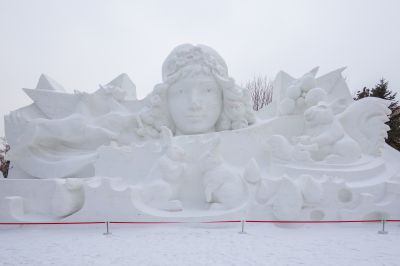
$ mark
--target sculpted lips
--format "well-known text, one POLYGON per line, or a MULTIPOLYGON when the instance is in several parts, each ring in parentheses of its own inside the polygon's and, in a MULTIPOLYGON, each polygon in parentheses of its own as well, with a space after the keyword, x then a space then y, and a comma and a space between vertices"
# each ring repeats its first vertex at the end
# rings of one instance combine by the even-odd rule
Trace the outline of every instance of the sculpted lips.
POLYGON ((190 114, 186 116, 187 118, 192 119, 200 119, 206 117, 202 114, 190 114))
POLYGON ((187 119, 192 122, 199 122, 204 120, 205 119, 205 115, 201 114, 190 114, 186 116, 187 119))

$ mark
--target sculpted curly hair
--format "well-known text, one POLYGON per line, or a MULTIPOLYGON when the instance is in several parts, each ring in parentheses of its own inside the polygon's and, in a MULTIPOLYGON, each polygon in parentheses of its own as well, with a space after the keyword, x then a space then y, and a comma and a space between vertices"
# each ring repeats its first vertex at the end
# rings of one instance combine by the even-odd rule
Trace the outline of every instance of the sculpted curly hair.
POLYGON ((167 106, 167 93, 169 88, 179 80, 203 75, 213 77, 221 89, 223 96, 223 108, 219 118, 215 126, 215 130, 219 131, 243 128, 254 123, 255 119, 251 103, 251 98, 248 91, 236 85, 234 79, 228 76, 227 66, 222 58, 212 49, 203 45, 194 46, 189 44, 184 44, 175 48, 167 58, 163 65, 163 83, 159 84, 154 87, 153 91, 148 97, 148 105, 143 111, 139 113, 138 120, 139 127, 138 134, 142 136, 158 137, 161 127, 165 126, 169 128, 175 133, 175 126, 170 116, 167 106))

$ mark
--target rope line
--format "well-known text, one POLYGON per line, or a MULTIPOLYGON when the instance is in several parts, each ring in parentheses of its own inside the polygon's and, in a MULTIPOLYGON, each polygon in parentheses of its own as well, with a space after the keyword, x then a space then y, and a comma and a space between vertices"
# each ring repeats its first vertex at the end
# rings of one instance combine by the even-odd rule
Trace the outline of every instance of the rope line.
MULTIPOLYGON (((194 221, 193 222, 187 221, 128 221, 96 221, 74 222, 0 222, 0 225, 68 225, 91 224, 104 224, 108 222, 110 224, 189 224, 193 223, 206 224, 234 223, 239 223, 243 221, 247 223, 271 223, 294 224, 316 224, 339 223, 376 223, 381 222, 384 220, 379 220, 326 220, 316 221, 294 220, 232 220, 210 221, 202 221, 198 222, 194 221)), ((389 219, 383 221, 387 222, 400 222, 400 219, 389 219)))

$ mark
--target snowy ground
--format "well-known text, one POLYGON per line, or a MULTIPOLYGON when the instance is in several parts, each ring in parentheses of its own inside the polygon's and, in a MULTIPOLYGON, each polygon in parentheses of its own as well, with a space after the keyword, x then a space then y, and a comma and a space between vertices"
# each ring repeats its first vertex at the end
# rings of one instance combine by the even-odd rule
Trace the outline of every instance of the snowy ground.
POLYGON ((111 225, 112 235, 103 235, 104 226, 93 226, 69 225, 62 228, 58 226, 11 228, 0 227, 0 265, 70 265, 226 265, 380 265, 400 265, 400 224, 389 224, 387 228, 390 234, 384 235, 376 234, 379 228, 377 224, 338 225, 328 224, 317 224, 295 229, 281 228, 268 224, 246 224, 247 234, 239 234, 240 224, 234 224, 223 227, 212 225, 200 225, 196 227, 184 225, 111 225))

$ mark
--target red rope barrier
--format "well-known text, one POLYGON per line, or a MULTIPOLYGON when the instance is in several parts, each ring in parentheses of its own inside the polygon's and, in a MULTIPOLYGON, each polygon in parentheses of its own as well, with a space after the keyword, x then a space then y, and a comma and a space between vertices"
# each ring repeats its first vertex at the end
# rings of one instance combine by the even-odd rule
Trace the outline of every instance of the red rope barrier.
POLYGON ((273 221, 275 220, 246 220, 246 222, 251 223, 276 223, 295 224, 308 224, 327 223, 373 223, 380 222, 383 220, 331 220, 311 221, 295 221, 279 220, 273 221))
POLYGON ((169 222, 165 222, 159 221, 161 222, 153 221, 142 221, 144 222, 138 221, 117 221, 115 222, 108 222, 111 224, 178 224, 187 223, 185 222, 173 221, 169 222))
POLYGON ((179 224, 198 223, 238 223, 242 221, 240 220, 224 220, 220 221, 207 221, 195 222, 191 222, 175 221, 165 222, 159 221, 161 222, 147 221, 122 221, 124 222, 118 221, 112 221, 108 223, 113 224, 179 224))
MULTIPOLYGON (((296 221, 278 220, 246 220, 246 222, 253 223, 294 223, 307 224, 326 223, 371 223, 382 222, 382 220, 331 220, 311 221, 296 221)), ((385 220, 385 222, 400 222, 400 220, 385 220)))
POLYGON ((107 222, 0 222, 0 225, 59 225, 66 224, 64 225, 81 224, 103 224, 107 222))
MULTIPOLYGON (((244 222, 249 223, 271 223, 294 224, 315 224, 338 223, 375 223, 382 222, 382 220, 333 220, 311 221, 305 221, 297 220, 299 221, 277 220, 244 220, 244 222)), ((222 220, 220 221, 202 221, 198 222, 170 221, 113 221, 107 222, 110 224, 181 224, 200 223, 204 224, 233 223, 239 223, 243 220, 222 220)), ((0 222, 0 225, 63 225, 86 224, 104 224, 108 221, 92 221, 90 222, 0 222)), ((400 220, 396 219, 389 219, 384 222, 400 222, 400 220)))

